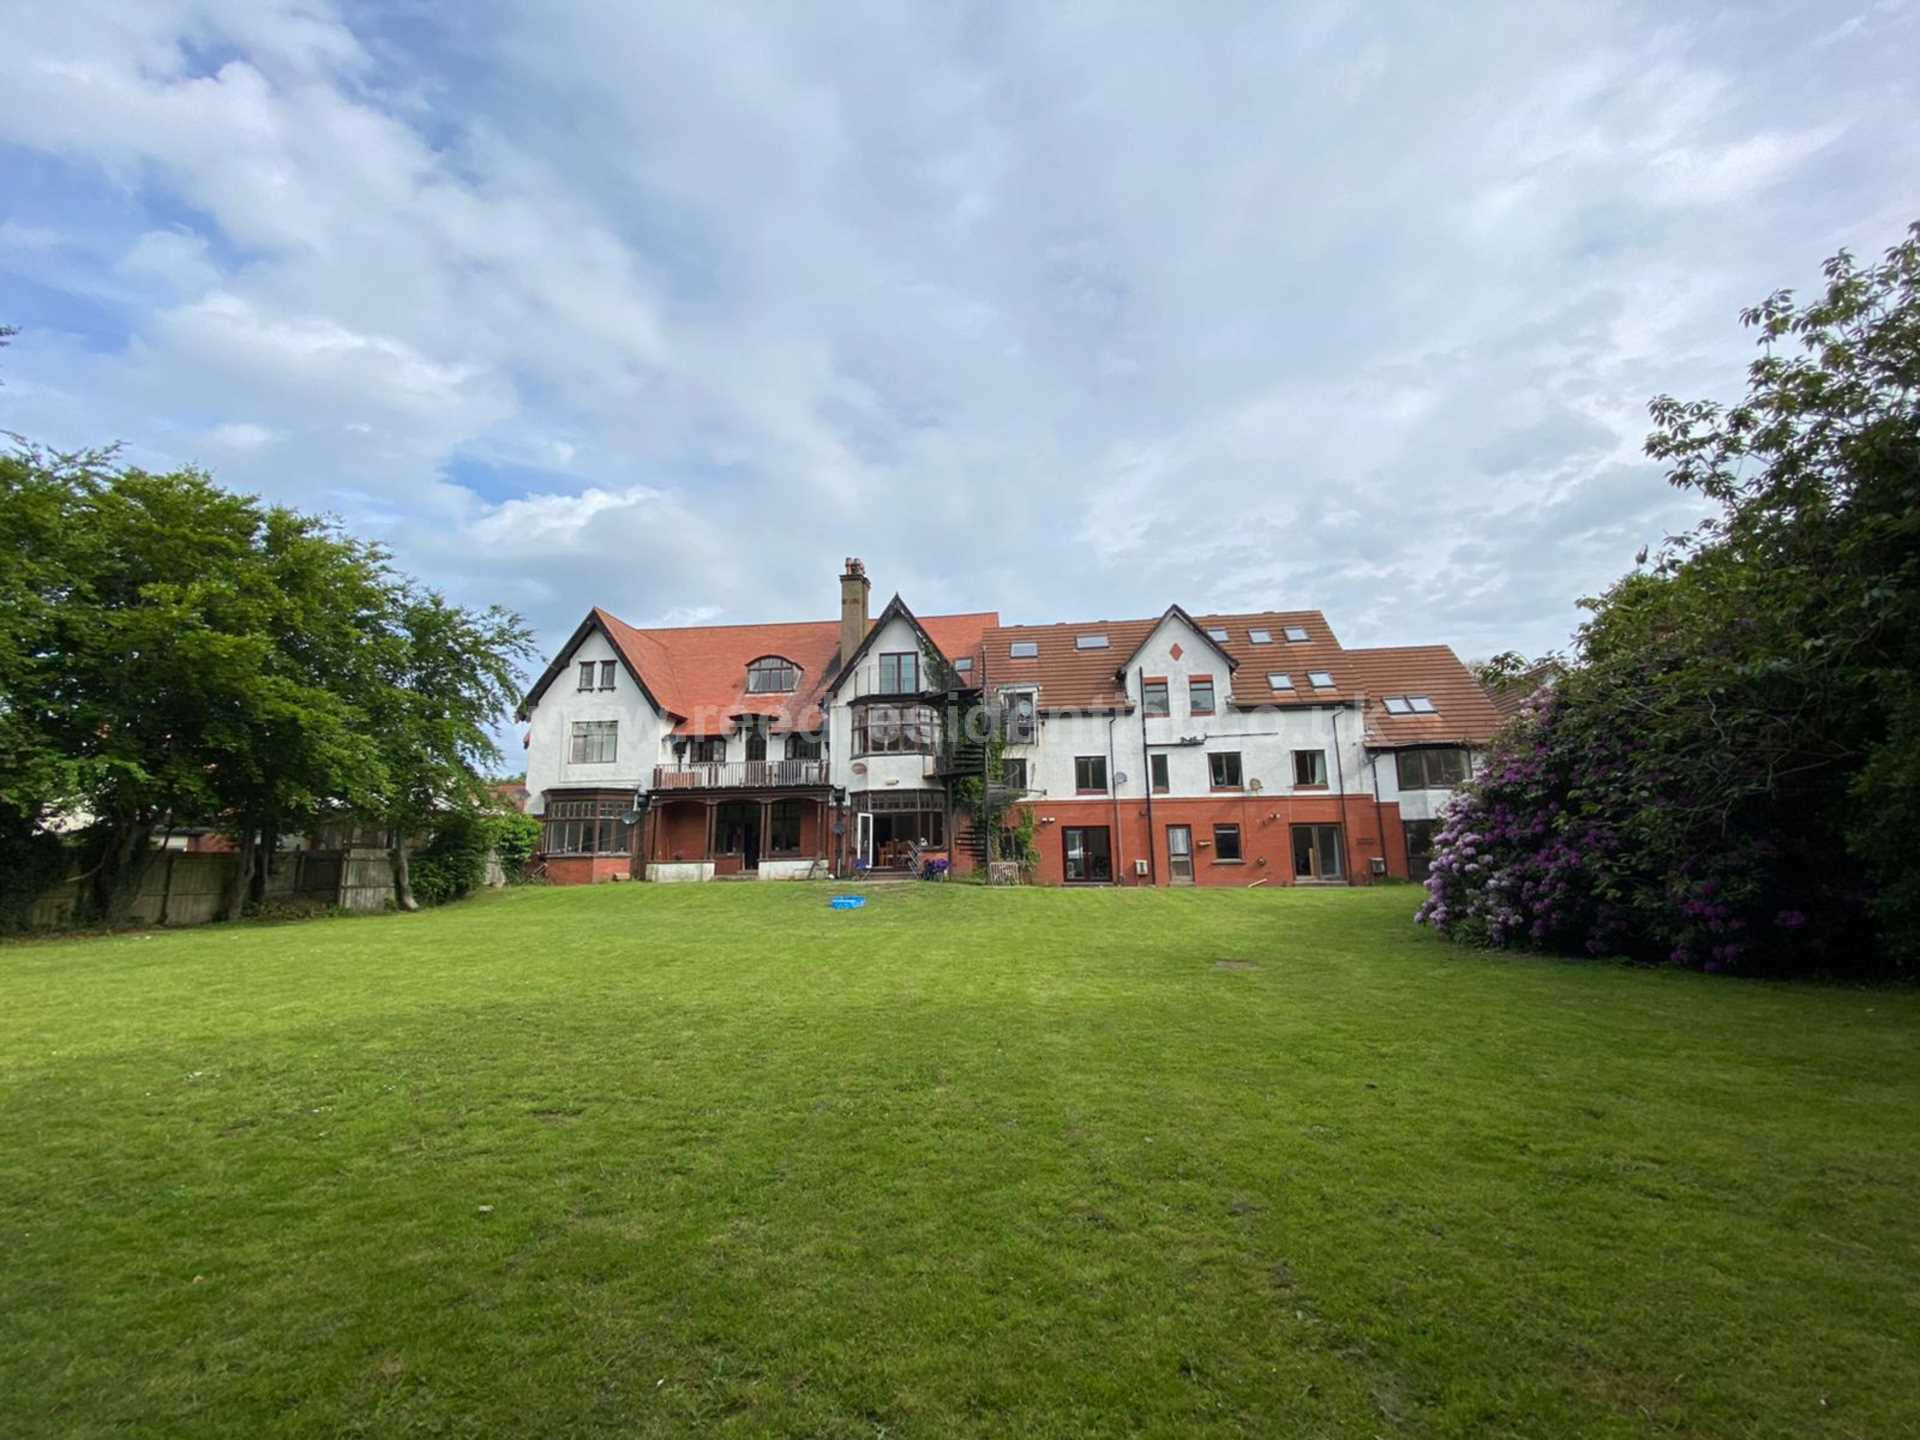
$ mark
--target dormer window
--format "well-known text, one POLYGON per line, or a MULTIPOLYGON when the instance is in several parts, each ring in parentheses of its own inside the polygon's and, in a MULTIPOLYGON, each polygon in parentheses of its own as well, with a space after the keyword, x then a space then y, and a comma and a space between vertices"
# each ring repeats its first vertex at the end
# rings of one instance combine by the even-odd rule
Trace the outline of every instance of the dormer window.
POLYGON ((754 694, 775 693, 789 693, 797 689, 801 669, 794 662, 780 657, 769 656, 751 662, 747 668, 747 691, 754 694))

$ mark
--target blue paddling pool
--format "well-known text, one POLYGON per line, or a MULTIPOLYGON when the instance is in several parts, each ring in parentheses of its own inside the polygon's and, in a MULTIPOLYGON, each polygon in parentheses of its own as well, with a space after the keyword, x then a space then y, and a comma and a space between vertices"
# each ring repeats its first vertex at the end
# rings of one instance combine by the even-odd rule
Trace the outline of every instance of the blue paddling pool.
POLYGON ((866 902, 866 897, 855 895, 835 895, 829 900, 830 907, 840 910, 851 910, 863 907, 866 902))

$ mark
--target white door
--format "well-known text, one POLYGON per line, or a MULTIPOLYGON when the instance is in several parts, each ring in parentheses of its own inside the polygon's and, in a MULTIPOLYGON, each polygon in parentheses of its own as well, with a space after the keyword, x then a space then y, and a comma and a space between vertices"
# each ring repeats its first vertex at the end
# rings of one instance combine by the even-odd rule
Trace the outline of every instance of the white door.
POLYGON ((1190 885, 1194 883, 1194 875, 1191 840, 1191 827, 1184 825, 1170 825, 1167 831, 1169 863, 1169 880, 1171 884, 1190 885))
POLYGON ((857 812, 856 817, 856 856, 861 865, 870 868, 873 860, 873 815, 868 812, 857 812))

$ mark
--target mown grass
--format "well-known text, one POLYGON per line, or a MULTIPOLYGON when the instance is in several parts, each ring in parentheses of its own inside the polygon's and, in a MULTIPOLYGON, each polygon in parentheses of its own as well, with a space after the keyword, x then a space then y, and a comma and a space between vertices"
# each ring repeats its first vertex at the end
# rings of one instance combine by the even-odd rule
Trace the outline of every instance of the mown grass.
POLYGON ((959 886, 879 889, 864 912, 833 913, 815 886, 528 889, 418 916, 222 928, 0 948, 0 1432, 9 1435, 755 1435, 1900 1436, 1920 1426, 1920 997, 1492 957, 1450 949, 1411 927, 1412 892, 994 892, 959 886))

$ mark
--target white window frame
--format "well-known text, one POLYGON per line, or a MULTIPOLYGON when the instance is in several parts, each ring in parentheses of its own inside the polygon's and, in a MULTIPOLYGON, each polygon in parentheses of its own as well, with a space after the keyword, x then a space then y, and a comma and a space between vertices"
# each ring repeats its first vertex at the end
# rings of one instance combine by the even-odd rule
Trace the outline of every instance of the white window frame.
POLYGON ((578 720, 572 722, 568 764, 573 765, 617 763, 618 749, 618 720, 578 720), (608 753, 596 757, 590 752, 602 748, 608 753), (595 740, 603 741, 605 746, 594 744, 595 740))

